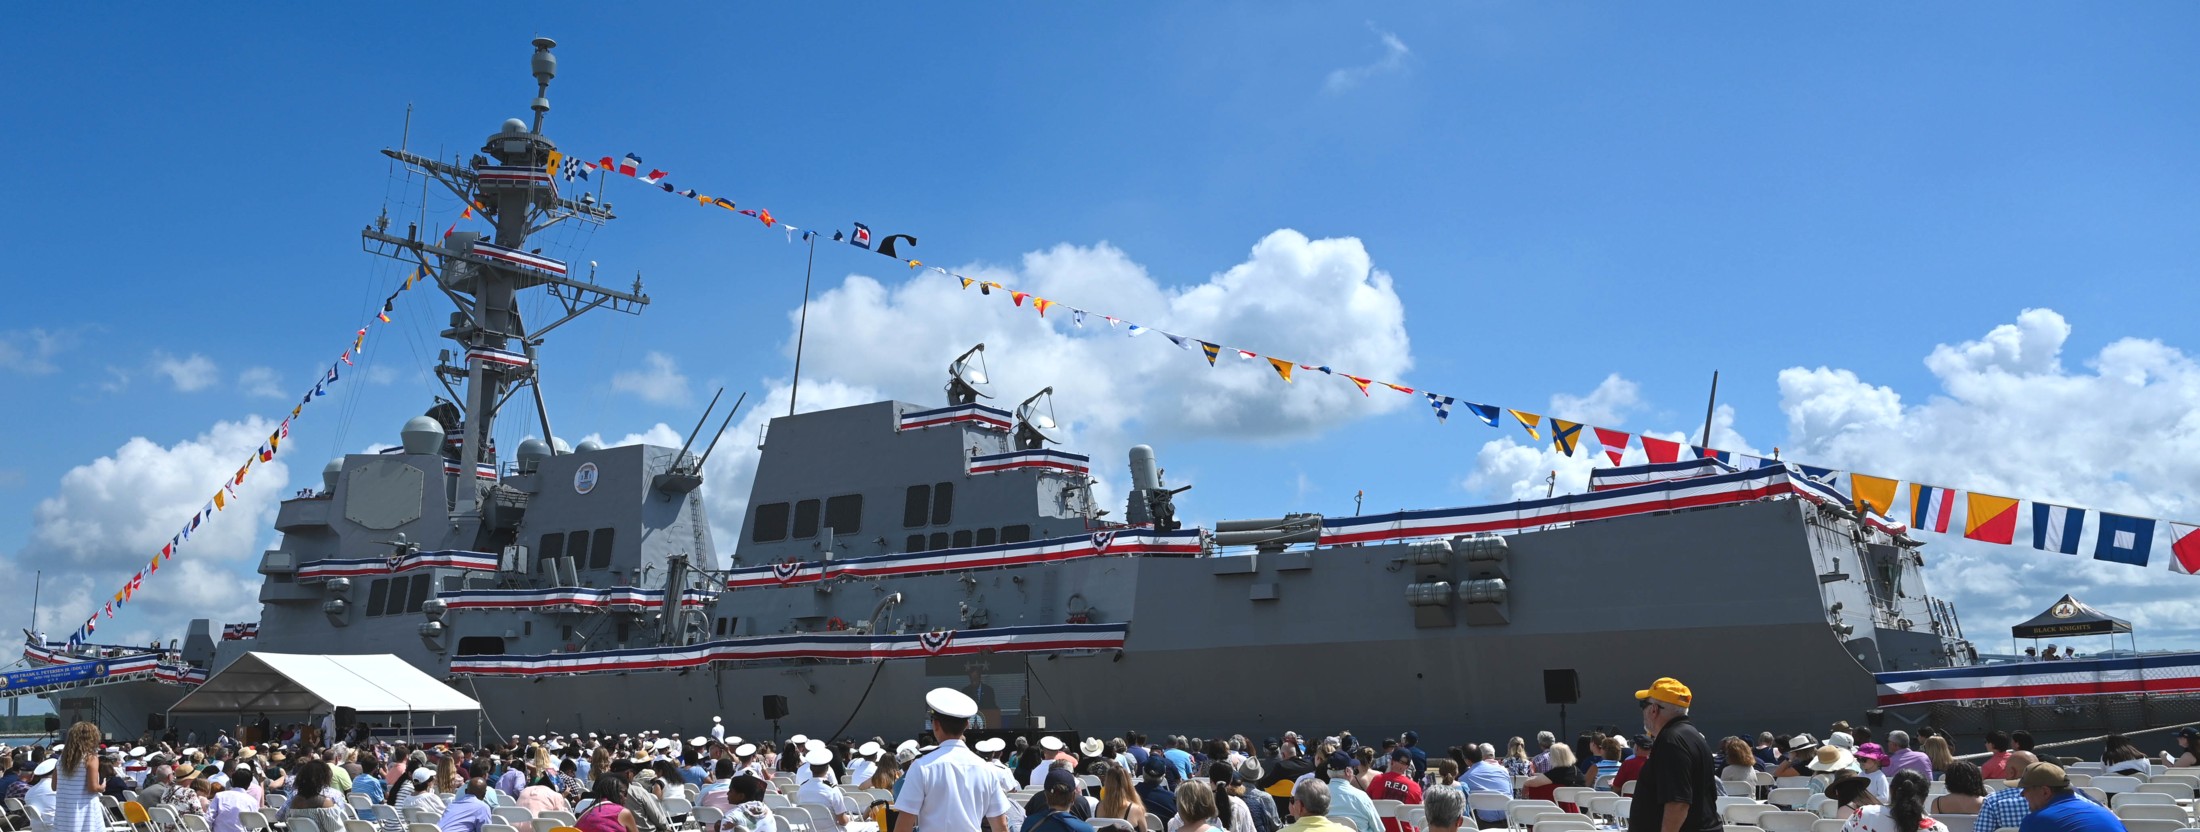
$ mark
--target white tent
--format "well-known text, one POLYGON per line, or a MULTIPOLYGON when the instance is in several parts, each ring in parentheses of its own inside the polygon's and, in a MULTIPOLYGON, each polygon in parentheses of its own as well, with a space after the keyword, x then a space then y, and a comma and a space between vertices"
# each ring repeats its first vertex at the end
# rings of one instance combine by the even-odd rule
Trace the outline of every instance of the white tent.
POLYGON ((351 655, 323 655, 250 652, 223 668, 169 709, 169 715, 328 712, 340 707, 363 713, 429 713, 479 710, 480 704, 391 654, 351 655))

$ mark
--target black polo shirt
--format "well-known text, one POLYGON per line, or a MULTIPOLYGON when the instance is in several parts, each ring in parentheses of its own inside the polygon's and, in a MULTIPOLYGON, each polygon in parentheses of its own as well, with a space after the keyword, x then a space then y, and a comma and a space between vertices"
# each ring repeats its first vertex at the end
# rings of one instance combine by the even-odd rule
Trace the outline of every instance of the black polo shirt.
POLYGON ((1719 791, 1715 763, 1705 738, 1686 716, 1676 716, 1660 731, 1638 781, 1630 812, 1629 825, 1631 832, 1660 832, 1666 804, 1685 803, 1690 807, 1679 832, 1722 832, 1723 822, 1715 804, 1719 791))

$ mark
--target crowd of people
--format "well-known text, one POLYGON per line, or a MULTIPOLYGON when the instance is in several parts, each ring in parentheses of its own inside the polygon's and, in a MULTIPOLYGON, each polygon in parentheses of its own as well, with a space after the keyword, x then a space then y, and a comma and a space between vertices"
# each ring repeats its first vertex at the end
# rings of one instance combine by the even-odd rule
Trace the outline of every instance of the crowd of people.
MULTIPOLYGON (((1812 797, 1836 800, 1851 832, 2122 831, 2114 816, 2073 788, 2059 766, 2042 761, 2025 732, 1991 734, 1981 763, 1958 759, 1949 737, 1928 729, 1913 734, 1835 723, 1822 740, 1808 733, 1708 740, 1692 725, 1690 690, 1675 679, 1661 679, 1638 694, 1644 731, 1629 737, 1586 732, 1569 744, 1548 732, 1504 743, 1461 743, 1431 754, 1414 732, 1366 740, 1353 735, 1199 738, 1178 736, 1065 739, 1055 735, 962 741, 979 705, 963 692, 941 687, 926 697, 932 732, 918 739, 744 741, 718 722, 696 737, 665 733, 524 735, 478 745, 362 742, 314 747, 315 732, 291 733, 283 740, 248 745, 223 734, 207 747, 103 745, 97 726, 79 722, 51 746, 7 749, 0 793, 28 807, 12 819, 20 830, 32 811, 55 832, 102 832, 109 823, 100 794, 204 818, 212 832, 245 832, 243 813, 260 811, 292 832, 345 832, 345 820, 369 820, 385 832, 407 832, 411 819, 432 818, 444 832, 484 832, 498 807, 517 806, 588 832, 679 832, 686 827, 668 805, 706 807, 707 832, 792 832, 781 815, 790 804, 820 807, 837 832, 873 826, 882 832, 1088 832, 1117 820, 1135 832, 1334 832, 1424 832, 1378 810, 1377 800, 1422 807, 1425 828, 1442 832, 1507 825, 1502 809, 1469 809, 1469 796, 1481 791, 1544 801, 1567 796, 1566 811, 1580 810, 1582 788, 1633 795, 1624 823, 1633 832, 1719 832, 1725 827, 1716 800, 1734 785, 1770 778, 1805 778, 1812 797), (1935 816, 1976 815, 1974 829, 1943 830, 1935 816)), ((2108 772, 2144 771, 2151 760, 2126 739, 2113 736, 2101 755, 2108 772)), ((2163 763, 2200 765, 2200 731, 2185 729, 2163 763)))

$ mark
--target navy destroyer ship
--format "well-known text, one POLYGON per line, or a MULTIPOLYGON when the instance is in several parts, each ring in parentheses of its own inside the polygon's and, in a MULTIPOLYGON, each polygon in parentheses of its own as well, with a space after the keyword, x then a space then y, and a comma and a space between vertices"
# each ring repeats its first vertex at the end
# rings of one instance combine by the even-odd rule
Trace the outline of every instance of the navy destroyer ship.
MULTIPOLYGON (((538 371, 557 356, 552 331, 589 310, 645 311, 648 296, 583 280, 531 247, 528 237, 555 223, 613 220, 610 204, 559 194, 546 118, 554 42, 535 41, 533 121, 507 120, 467 165, 384 151, 479 208, 495 229, 429 239, 372 222, 361 232, 367 250, 417 266, 455 305, 437 375, 454 393, 395 430, 398 447, 329 461, 319 487, 282 502, 274 523, 281 542, 258 559, 260 619, 250 633, 198 620, 171 651, 30 644, 27 654, 51 667, 102 666, 9 686, 50 697, 63 718, 95 720, 119 736, 144 732, 193 684, 249 652, 393 654, 480 700, 485 713, 460 717, 463 735, 684 728, 722 717, 738 734, 765 736, 781 718, 807 729, 901 736, 920 730, 920 693, 943 684, 978 692, 986 727, 1256 735, 1337 728, 1477 740, 1556 726, 1635 726, 1632 692, 1658 676, 1679 676, 1695 689, 1711 731, 1818 728, 1833 718, 1862 719, 1881 695, 1873 674, 1963 667, 1977 660, 1952 609, 1926 592, 1919 544, 1855 514, 1839 490, 1780 463, 1741 471, 1710 459, 1602 470, 1586 493, 1495 505, 1349 517, 1300 514, 1187 527, 1177 519, 1185 488, 1166 479, 1161 451, 1141 445, 1117 461, 1049 448, 1044 408, 982 405, 968 353, 949 364, 943 401, 879 402, 770 419, 738 541, 714 541, 701 492, 714 439, 681 447, 524 441, 507 457, 488 441, 503 409, 517 407, 552 425, 538 371), (1129 474, 1123 506, 1095 502, 1095 472, 1129 474), (519 299, 546 295, 555 318, 524 319, 519 299)), ((206 737, 256 715, 189 725, 206 737)))

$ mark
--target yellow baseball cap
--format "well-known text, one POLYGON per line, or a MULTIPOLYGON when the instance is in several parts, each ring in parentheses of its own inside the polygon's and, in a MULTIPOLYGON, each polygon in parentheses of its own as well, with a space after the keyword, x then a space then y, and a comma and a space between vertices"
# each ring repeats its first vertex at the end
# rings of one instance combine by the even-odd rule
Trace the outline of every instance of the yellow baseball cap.
POLYGON ((1691 708, 1692 696, 1690 689, 1674 678, 1667 677, 1658 679, 1649 689, 1637 691, 1635 697, 1639 700, 1653 700, 1683 708, 1691 708))

